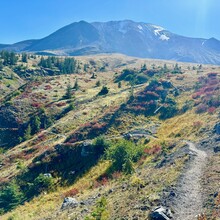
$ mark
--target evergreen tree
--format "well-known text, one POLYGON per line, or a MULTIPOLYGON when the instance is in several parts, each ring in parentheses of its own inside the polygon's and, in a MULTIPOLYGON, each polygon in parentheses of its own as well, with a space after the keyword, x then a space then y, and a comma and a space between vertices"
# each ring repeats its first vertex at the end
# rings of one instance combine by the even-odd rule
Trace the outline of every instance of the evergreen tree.
POLYGON ((31 128, 30 123, 24 133, 24 140, 27 140, 31 138, 31 128))
POLYGON ((38 132, 39 132, 41 125, 41 121, 39 117, 40 116, 34 116, 33 120, 32 121, 31 126, 32 134, 34 134, 38 132))
POLYGON ((70 111, 75 109, 75 105, 73 101, 69 104, 68 109, 70 111))
POLYGON ((66 89, 66 93, 64 97, 64 98, 69 99, 73 98, 72 97, 72 91, 71 86, 72 85, 68 84, 66 89))
POLYGON ((22 53, 22 62, 23 62, 27 63, 28 59, 28 57, 26 53, 22 53))
POLYGON ((46 62, 43 56, 42 55, 40 61, 38 65, 42 67, 46 68, 46 62))
POLYGON ((49 116, 45 116, 44 119, 43 124, 44 128, 46 128, 50 127, 53 123, 53 119, 49 116))
POLYGON ((172 72, 172 73, 176 74, 174 73, 181 73, 181 67, 179 67, 177 63, 176 63, 172 72))
POLYGON ((146 65, 145 63, 142 67, 141 65, 141 72, 148 70, 147 69, 146 65))
POLYGON ((121 82, 122 81, 118 82, 118 88, 121 88, 122 84, 121 86, 121 82))
POLYGON ((79 89, 78 80, 76 79, 73 89, 78 90, 79 89))
POLYGON ((166 64, 164 64, 163 71, 165 73, 166 73, 170 70, 168 69, 166 64))
POLYGON ((84 64, 83 69, 86 73, 87 72, 88 64, 84 64))
POLYGON ((0 207, 4 207, 2 208, 6 211, 8 211, 14 208, 22 202, 23 198, 23 194, 17 184, 14 181, 12 182, 2 190, 1 189, 0 196, 0 207))
POLYGON ((52 68, 52 58, 50 57, 48 57, 46 61, 46 68, 52 68))
POLYGON ((14 52, 5 51, 1 51, 1 55, 0 53, 1 59, 3 59, 3 65, 15 65, 17 62, 18 58, 14 52))
POLYGON ((91 79, 95 79, 96 77, 95 73, 93 71, 93 75, 92 73, 91 79))
POLYGON ((11 52, 10 55, 10 65, 16 65, 18 59, 15 53, 13 52, 11 52))
POLYGON ((0 71, 2 71, 4 66, 2 61, 0 59, 0 71))
POLYGON ((102 84, 101 83, 99 79, 96 83, 96 87, 98 87, 102 84))
POLYGON ((123 165, 122 164, 122 169, 124 173, 129 174, 133 173, 134 171, 133 163, 132 162, 130 158, 126 158, 126 159, 123 165))

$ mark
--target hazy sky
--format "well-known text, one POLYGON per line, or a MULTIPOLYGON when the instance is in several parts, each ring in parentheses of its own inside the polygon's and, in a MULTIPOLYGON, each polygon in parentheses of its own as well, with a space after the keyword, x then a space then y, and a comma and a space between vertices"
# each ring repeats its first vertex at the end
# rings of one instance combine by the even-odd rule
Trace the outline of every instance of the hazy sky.
POLYGON ((164 27, 174 33, 186 36, 207 38, 214 37, 220 40, 220 0, 0 0, 0 43, 12 43, 28 39, 38 39, 48 35, 60 28, 70 23, 82 20, 89 21, 100 21, 119 20, 130 19, 135 21, 139 21, 156 24, 164 27))

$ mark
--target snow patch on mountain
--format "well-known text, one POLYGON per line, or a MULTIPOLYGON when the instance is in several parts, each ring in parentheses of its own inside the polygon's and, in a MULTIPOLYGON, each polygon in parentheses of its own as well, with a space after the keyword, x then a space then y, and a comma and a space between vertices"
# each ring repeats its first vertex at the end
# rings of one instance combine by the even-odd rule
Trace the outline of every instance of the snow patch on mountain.
POLYGON ((170 38, 164 34, 162 34, 159 39, 163 41, 168 41, 170 38))
POLYGON ((154 28, 154 32, 155 36, 161 35, 160 34, 160 32, 164 30, 164 28, 159 26, 153 25, 151 26, 154 28))
POLYGON ((154 29, 154 35, 160 37, 158 38, 163 41, 167 41, 171 38, 169 37, 162 32, 165 30, 163 27, 155 25, 151 25, 154 29))
POLYGON ((143 30, 143 27, 140 25, 138 25, 138 29, 143 30))

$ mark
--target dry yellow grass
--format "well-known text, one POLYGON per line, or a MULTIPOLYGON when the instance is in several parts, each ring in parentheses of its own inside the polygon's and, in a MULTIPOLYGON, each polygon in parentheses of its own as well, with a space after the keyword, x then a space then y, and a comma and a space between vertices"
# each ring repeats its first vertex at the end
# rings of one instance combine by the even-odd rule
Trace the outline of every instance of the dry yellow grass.
MULTIPOLYGON (((168 61, 140 59, 118 55, 111 56, 103 55, 98 56, 77 57, 82 63, 86 63, 93 59, 101 66, 103 62, 107 62, 109 65, 107 72, 97 73, 98 77, 94 80, 90 80, 91 74, 83 74, 65 75, 53 78, 49 77, 50 82, 53 86, 53 90, 48 93, 48 97, 54 101, 58 101, 65 93, 66 87, 69 82, 72 86, 77 78, 80 86, 80 90, 75 92, 77 101, 81 101, 90 100, 86 103, 79 106, 81 107, 71 112, 59 120, 50 128, 43 132, 47 133, 47 139, 37 144, 43 149, 35 157, 42 153, 45 145, 52 147, 63 142, 68 135, 83 124, 103 117, 111 107, 116 107, 127 100, 130 94, 129 87, 123 83, 123 87, 120 90, 113 81, 114 73, 119 72, 125 68, 140 68, 142 64, 161 66, 167 63, 168 68, 173 66, 176 62, 168 61), (100 91, 101 87, 95 87, 96 80, 100 80, 103 85, 107 84, 110 90, 109 95, 91 100, 100 91), (62 136, 58 137, 50 133, 54 128, 58 130, 62 136), (60 85, 56 85, 56 81, 60 81, 60 85), (122 65, 126 62, 126 66, 122 65)), ((194 109, 184 114, 176 116, 165 121, 159 121, 157 117, 153 117, 149 118, 142 115, 135 117, 131 114, 127 114, 120 117, 121 124, 117 128, 112 126, 107 135, 112 136, 116 136, 127 132, 131 129, 144 129, 148 130, 152 125, 161 124, 157 134, 157 138, 151 138, 149 145, 150 148, 156 144, 179 142, 182 140, 188 140, 197 141, 202 138, 201 133, 201 129, 212 129, 217 120, 217 112, 215 115, 205 114, 195 114, 194 109)), ((125 192, 120 191, 116 194, 109 195, 108 200, 109 210, 116 216, 122 216, 129 213, 130 218, 134 213, 124 204, 131 205, 135 205, 137 195, 140 198, 147 198, 154 203, 158 199, 158 195, 164 187, 174 184, 177 179, 187 158, 182 158, 176 161, 173 165, 160 169, 156 169, 151 165, 153 156, 149 156, 139 168, 141 170, 139 174, 135 174, 125 181, 131 181, 137 178, 149 186, 140 192, 135 187, 125 192), (115 203, 118 204, 118 210, 113 209, 115 203)), ((95 189, 94 191, 90 189, 93 180, 103 174, 109 165, 109 162, 101 162, 70 187, 66 188, 59 188, 57 192, 39 196, 31 201, 0 218, 6 220, 11 216, 18 220, 45 219, 58 211, 62 203, 64 193, 74 187, 80 189, 80 194, 76 197, 80 200, 93 195, 99 191, 104 192, 113 187, 120 186, 120 183, 112 181, 105 189, 95 189)), ((191 69, 194 64, 179 63, 185 72, 183 81, 179 81, 174 76, 171 80, 175 86, 180 87, 186 86, 191 89, 199 76, 211 71, 215 68, 218 72, 219 67, 204 65, 204 72, 200 73, 190 70, 186 70, 189 65, 191 69)), ((16 161, 8 167, 1 169, 1 177, 6 178, 12 177, 18 174, 17 163, 16 161)), ((7 158, 12 155, 34 147, 31 140, 30 140, 17 146, 6 153, 7 158)), ((184 91, 178 99, 178 103, 180 107, 188 100, 191 99, 191 91, 184 91)), ((57 214, 56 219, 67 219, 67 213, 57 214)), ((35 92, 42 92, 47 82, 43 82, 35 92)), ((31 163, 33 158, 23 162, 27 166, 31 163)), ((140 91, 144 86, 135 89, 135 92, 140 91)))

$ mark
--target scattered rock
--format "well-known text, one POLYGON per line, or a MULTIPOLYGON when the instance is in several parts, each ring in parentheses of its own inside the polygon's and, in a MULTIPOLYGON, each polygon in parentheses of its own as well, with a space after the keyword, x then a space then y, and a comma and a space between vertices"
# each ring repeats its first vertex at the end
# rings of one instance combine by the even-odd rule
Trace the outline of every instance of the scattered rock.
POLYGON ((169 197, 175 197, 176 195, 177 194, 173 191, 171 191, 169 195, 169 197))
POLYGON ((66 197, 66 199, 65 197, 61 208, 62 210, 68 208, 74 208, 78 206, 79 204, 79 202, 74 198, 70 197, 66 197))
POLYGON ((209 143, 209 139, 205 139, 203 140, 202 140, 200 144, 203 145, 208 144, 209 143))
POLYGON ((84 208, 81 212, 81 214, 85 214, 89 212, 89 210, 85 208, 85 210, 84 208))
POLYGON ((214 153, 219 153, 220 151, 220 146, 216 146, 215 148, 214 146, 214 153))
POLYGON ((216 198, 217 197, 219 193, 217 192, 214 193, 214 198, 216 198))
POLYGON ((68 173, 71 175, 75 175, 76 171, 74 170, 73 170, 68 173))
POLYGON ((52 175, 49 173, 45 173, 43 174, 45 177, 52 178, 52 175))
POLYGON ((93 196, 95 197, 91 197, 85 200, 80 202, 81 205, 89 206, 94 204, 96 200, 98 197, 99 196, 93 196))
POLYGON ((124 191, 127 190, 128 186, 127 184, 123 184, 122 187, 123 192, 124 191))
POLYGON ((150 220, 168 220, 172 219, 172 214, 170 210, 171 209, 169 209, 165 207, 159 206, 161 207, 158 207, 152 210, 152 211, 149 216, 150 220))
POLYGON ((110 194, 114 192, 113 188, 112 190, 111 188, 108 192, 108 194, 110 194))
POLYGON ((140 208, 141 211, 145 211, 149 210, 149 207, 146 205, 142 206, 140 208))

